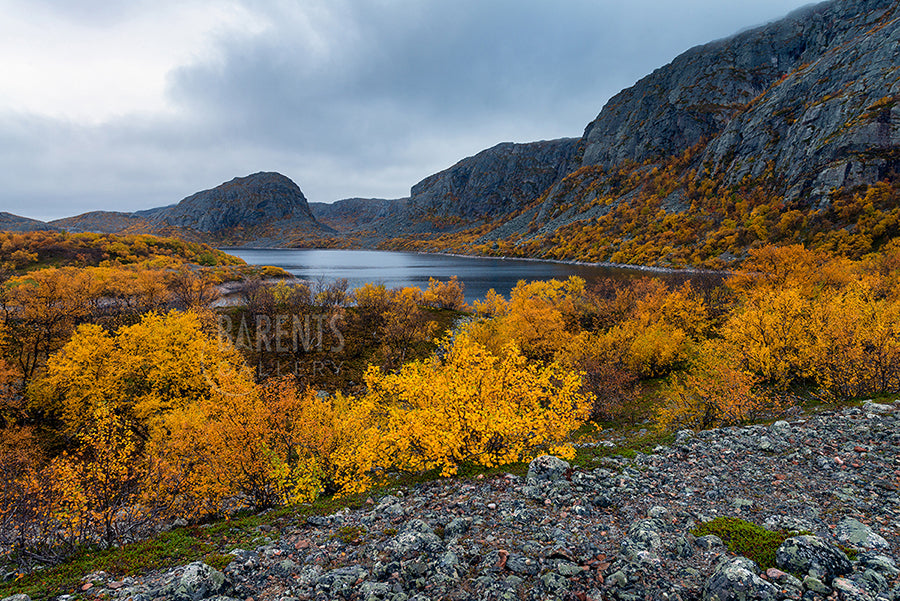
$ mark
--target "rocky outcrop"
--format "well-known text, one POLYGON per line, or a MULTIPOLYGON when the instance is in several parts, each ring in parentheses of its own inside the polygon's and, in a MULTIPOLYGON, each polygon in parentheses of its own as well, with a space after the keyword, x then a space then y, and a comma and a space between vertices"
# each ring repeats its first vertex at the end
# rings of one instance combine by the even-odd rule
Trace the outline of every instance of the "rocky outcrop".
POLYGON ((318 222, 340 232, 352 232, 377 230, 379 223, 389 219, 395 219, 404 211, 407 199, 373 199, 351 198, 336 201, 332 203, 311 202, 309 206, 312 214, 318 222))
POLYGON ((780 21, 687 51, 670 63, 612 98, 585 131, 583 165, 616 166, 626 161, 655 160, 674 155, 707 138, 711 141, 699 164, 709 163, 726 173, 728 183, 738 183, 745 175, 758 176, 772 165, 790 199, 811 194, 816 198, 841 185, 874 183, 896 166, 894 152, 900 142, 900 108, 894 110, 900 91, 896 70, 900 63, 896 42, 900 36, 900 8, 891 0, 838 0, 799 10, 780 21))
POLYGON ((297 226, 305 225, 314 230, 326 230, 316 220, 310 211, 307 200, 297 184, 282 174, 270 172, 261 172, 246 177, 236 178, 212 189, 198 192, 184 199, 172 208, 151 214, 148 219, 156 226, 164 225, 190 229, 198 232, 215 234, 236 228, 248 228, 280 222, 288 222, 297 226))

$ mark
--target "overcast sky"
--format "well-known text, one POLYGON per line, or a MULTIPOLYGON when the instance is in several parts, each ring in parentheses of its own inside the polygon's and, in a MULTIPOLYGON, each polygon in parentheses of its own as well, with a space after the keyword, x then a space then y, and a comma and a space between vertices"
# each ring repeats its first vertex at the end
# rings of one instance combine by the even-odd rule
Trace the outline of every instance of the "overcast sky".
POLYGON ((0 210, 40 219, 52 219, 93 210, 131 211, 174 203, 192 193, 256 171, 279 171, 298 183, 309 200, 327 202, 354 196, 393 198, 406 196, 415 182, 493 144, 579 136, 611 96, 690 47, 776 19, 806 3, 801 0, 450 0, 0 0, 0 210))

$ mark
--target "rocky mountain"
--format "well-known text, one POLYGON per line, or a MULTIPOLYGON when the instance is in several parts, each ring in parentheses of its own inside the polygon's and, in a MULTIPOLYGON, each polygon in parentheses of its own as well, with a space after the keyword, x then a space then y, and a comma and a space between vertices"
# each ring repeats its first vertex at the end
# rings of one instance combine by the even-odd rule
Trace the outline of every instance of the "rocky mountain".
POLYGON ((177 204, 130 213, 98 211, 53 221, 51 226, 75 232, 126 233, 146 233, 177 236, 193 241, 233 245, 284 246, 297 239, 333 235, 335 230, 318 222, 310 211, 307 200, 297 184, 282 174, 270 172, 260 172, 249 176, 236 178, 217 187, 199 192, 185 198, 177 204))
POLYGON ((900 48, 900 4, 886 0, 835 0, 799 10, 780 21, 691 49, 612 98, 586 129, 580 143, 583 151, 571 170, 520 216, 479 239, 480 250, 560 258, 682 265, 703 263, 721 265, 739 257, 753 244, 800 242, 855 256, 876 250, 900 234, 893 215, 900 207, 896 173, 900 164, 900 48), (877 195, 868 216, 882 226, 873 228, 862 217, 865 208, 853 196, 877 195))
POLYGON ((214 188, 196 193, 184 199, 173 207, 149 214, 148 220, 155 225, 190 229, 200 233, 218 234, 237 228, 251 228, 281 222, 289 222, 298 226, 304 225, 313 230, 328 231, 320 225, 310 211, 307 200, 297 184, 282 174, 271 172, 261 172, 244 177, 235 178, 214 188))
POLYGON ((309 203, 310 211, 318 222, 341 232, 357 232, 363 230, 377 228, 377 224, 389 219, 397 218, 405 208, 408 199, 375 199, 351 198, 336 201, 332 203, 315 202, 309 203))
POLYGON ((428 177, 412 187, 408 207, 408 216, 415 220, 478 222, 515 213, 534 200, 573 169, 580 140, 573 138, 522 144, 502 143, 460 161, 450 168, 428 177))

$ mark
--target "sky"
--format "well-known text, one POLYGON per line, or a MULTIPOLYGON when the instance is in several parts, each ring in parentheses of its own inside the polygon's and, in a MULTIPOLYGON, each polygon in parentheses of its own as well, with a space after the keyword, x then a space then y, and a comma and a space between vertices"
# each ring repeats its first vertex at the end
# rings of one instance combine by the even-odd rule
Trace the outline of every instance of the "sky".
POLYGON ((579 136, 610 97, 689 48, 776 19, 809 2, 804 0, 521 0, 0 0, 0 210, 45 221, 95 210, 133 211, 172 204, 195 192, 259 171, 278 171, 296 181, 310 202, 327 202, 350 197, 396 198, 408 195, 410 187, 427 176, 495 144, 579 136))

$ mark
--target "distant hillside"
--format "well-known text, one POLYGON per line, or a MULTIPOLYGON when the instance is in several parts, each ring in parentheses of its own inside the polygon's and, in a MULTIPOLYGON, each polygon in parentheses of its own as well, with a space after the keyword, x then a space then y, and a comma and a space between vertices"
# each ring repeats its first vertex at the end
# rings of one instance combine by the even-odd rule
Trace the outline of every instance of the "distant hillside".
POLYGON ((310 211, 307 200, 297 184, 280 173, 262 172, 245 177, 236 178, 211 189, 198 192, 184 199, 175 206, 148 215, 149 221, 156 227, 168 226, 212 234, 220 234, 240 228, 252 228, 269 226, 281 222, 287 222, 296 227, 305 226, 312 230, 329 231, 318 223, 310 211))
POLYGON ((41 221, 19 216, 6 212, 0 212, 0 231, 28 232, 29 231, 52 231, 56 229, 54 226, 41 221))
POLYGON ((108 212, 93 212, 54 221, 53 225, 71 232, 87 232, 132 234, 143 233, 178 237, 189 241, 223 245, 252 245, 275 246, 287 245, 292 239, 335 234, 335 230, 318 223, 310 211, 307 200, 296 183, 280 173, 261 172, 229 181, 211 189, 195 193, 176 204, 132 213, 108 212))
POLYGON ((131 228, 148 226, 146 220, 134 213, 128 213, 104 211, 96 211, 82 214, 77 216, 54 220, 50 224, 62 230, 73 233, 83 232, 104 233, 113 233, 122 232, 131 228))
POLYGON ((393 219, 400 215, 404 209, 408 199, 375 199, 351 198, 336 201, 332 203, 313 202, 309 204, 311 212, 318 222, 340 232, 356 232, 362 230, 376 231, 379 223, 387 219, 393 219))

